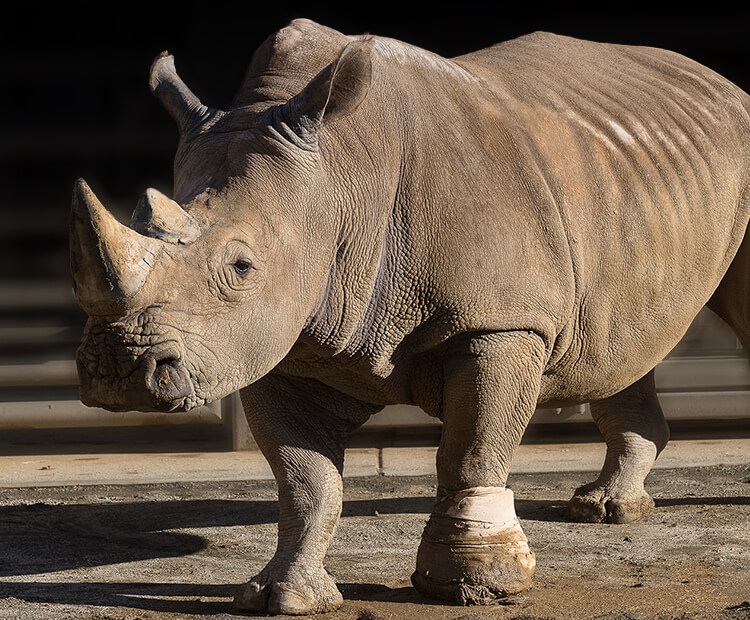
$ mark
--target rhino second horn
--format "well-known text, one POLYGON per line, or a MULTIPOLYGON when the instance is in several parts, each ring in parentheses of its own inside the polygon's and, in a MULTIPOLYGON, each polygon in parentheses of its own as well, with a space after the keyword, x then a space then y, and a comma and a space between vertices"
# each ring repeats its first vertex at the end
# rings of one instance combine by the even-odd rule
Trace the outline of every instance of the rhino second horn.
POLYGON ((213 115, 216 111, 202 104, 198 97, 192 92, 177 74, 173 56, 164 50, 153 62, 150 70, 149 85, 150 89, 177 123, 181 134, 189 133, 213 115))
POLYGON ((122 311, 126 300, 138 292, 154 264, 163 245, 161 240, 144 236, 117 221, 105 208, 85 182, 80 178, 74 185, 70 222, 70 259, 75 293, 79 305, 90 315, 114 314, 122 311))
POLYGON ((200 234, 200 229, 193 219, 178 204, 154 188, 148 188, 141 197, 132 216, 131 227, 137 232, 149 237, 154 237, 173 244, 187 244, 195 240, 200 234))

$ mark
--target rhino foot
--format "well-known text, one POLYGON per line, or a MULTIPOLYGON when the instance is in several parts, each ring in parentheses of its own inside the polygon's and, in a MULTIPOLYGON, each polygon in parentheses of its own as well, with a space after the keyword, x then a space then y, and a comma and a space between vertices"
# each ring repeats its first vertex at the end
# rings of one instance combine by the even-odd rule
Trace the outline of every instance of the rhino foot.
POLYGON ((412 575, 411 579, 415 589, 425 596, 457 605, 490 605, 500 603, 510 595, 529 586, 525 585, 507 592, 504 588, 497 589, 492 584, 486 585, 456 581, 448 583, 442 583, 431 580, 429 576, 425 576, 416 571, 412 575))
POLYGON ((412 577, 413 586, 425 596, 460 605, 488 605, 500 602, 506 597, 528 588, 531 583, 535 565, 535 555, 529 549, 527 540, 517 521, 498 530, 482 523, 465 521, 433 514, 424 532, 417 556, 417 568, 412 577))
POLYGON ((653 511, 655 505, 652 497, 644 491, 627 494, 616 494, 604 488, 595 486, 593 483, 579 488, 568 502, 568 515, 570 519, 579 522, 624 524, 640 519, 653 511))
POLYGON ((342 604, 343 599, 334 581, 322 567, 314 571, 306 570, 294 573, 292 570, 276 571, 268 567, 250 581, 240 586, 235 593, 234 606, 238 609, 272 614, 303 615, 328 612, 337 609, 342 604))

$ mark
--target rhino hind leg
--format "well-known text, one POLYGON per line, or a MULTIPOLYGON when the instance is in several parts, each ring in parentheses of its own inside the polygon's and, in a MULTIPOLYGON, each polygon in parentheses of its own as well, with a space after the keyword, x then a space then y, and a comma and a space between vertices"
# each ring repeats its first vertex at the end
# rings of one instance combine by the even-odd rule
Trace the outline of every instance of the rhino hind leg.
POLYGON ((636 383, 609 398, 592 403, 590 407, 595 423, 605 439, 607 447, 605 461, 601 472, 596 480, 577 489, 568 504, 568 514, 572 520, 583 522, 627 523, 639 519, 653 510, 654 502, 644 487, 644 481, 658 455, 668 442, 669 429, 659 404, 654 384, 653 370, 636 383))
MULTIPOLYGON (((653 508, 653 501, 643 488, 643 481, 658 454, 668 442, 669 430, 660 408, 653 383, 653 371, 632 386, 608 399, 591 404, 592 415, 607 444, 607 456, 601 473, 596 481, 578 488, 568 506, 569 516, 575 521, 623 523, 635 520, 647 513, 653 508)), ((746 234, 725 275, 707 305, 714 312, 734 330, 746 350, 750 352, 750 235, 746 234)))
POLYGON ((534 410, 545 356, 543 341, 537 336, 526 331, 476 336, 459 346, 459 351, 444 363, 443 412, 443 432, 437 458, 438 484, 437 501, 422 536, 412 583, 423 595, 456 604, 490 604, 530 586, 535 565, 535 557, 529 546, 515 513, 512 492, 505 486, 512 455, 534 410))

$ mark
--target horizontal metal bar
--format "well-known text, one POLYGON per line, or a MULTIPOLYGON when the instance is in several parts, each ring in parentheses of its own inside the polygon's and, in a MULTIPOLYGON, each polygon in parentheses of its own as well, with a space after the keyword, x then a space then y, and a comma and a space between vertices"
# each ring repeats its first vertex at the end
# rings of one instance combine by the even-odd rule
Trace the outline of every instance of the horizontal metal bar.
POLYGON ((117 426, 133 426, 175 424, 222 424, 220 401, 189 412, 180 413, 109 412, 103 409, 87 407, 78 401, 71 400, 55 401, 40 401, 0 402, 0 428, 6 429, 77 428, 117 426))
POLYGON ((750 389, 750 365, 745 357, 727 357, 693 357, 669 358, 660 363, 655 370, 655 381, 658 392, 695 390, 699 391, 715 389, 750 389))
POLYGON ((741 391, 694 392, 679 392, 663 393, 658 396, 666 418, 676 420, 745 418, 750 416, 750 391, 743 390, 741 391))
POLYGON ((31 284, 0 282, 0 311, 27 309, 43 310, 61 308, 70 308, 76 306, 71 284, 67 284, 56 281, 38 282, 31 284))
MULTIPOLYGON (((750 418, 750 390, 728 390, 724 391, 701 391, 663 392, 658 395, 661 407, 667 420, 690 420, 733 419, 750 418)), ((560 410, 550 409, 539 409, 532 418, 531 423, 588 422, 592 420, 588 407, 577 408, 564 408, 560 410)))
POLYGON ((25 326, 23 327, 0 327, 0 344, 5 345, 11 345, 39 343, 48 344, 52 345, 61 343, 74 342, 80 339, 80 334, 71 335, 71 329, 67 326, 25 326))
POLYGON ((70 386, 77 385, 78 381, 76 366, 74 360, 52 360, 41 363, 26 364, 0 365, 0 387, 55 386, 70 386))

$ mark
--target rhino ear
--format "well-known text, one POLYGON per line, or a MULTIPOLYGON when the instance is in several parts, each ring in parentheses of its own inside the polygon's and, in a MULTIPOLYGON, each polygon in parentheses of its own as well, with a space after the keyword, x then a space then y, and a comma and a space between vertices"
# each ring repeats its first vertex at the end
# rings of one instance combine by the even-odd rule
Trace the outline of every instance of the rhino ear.
POLYGON ((278 120, 284 125, 285 133, 297 144, 309 148, 317 143, 317 133, 323 125, 354 112, 366 97, 371 83, 373 38, 368 37, 351 42, 347 45, 336 60, 315 76, 301 92, 278 109, 278 120), (289 129, 294 134, 289 136, 289 129))

